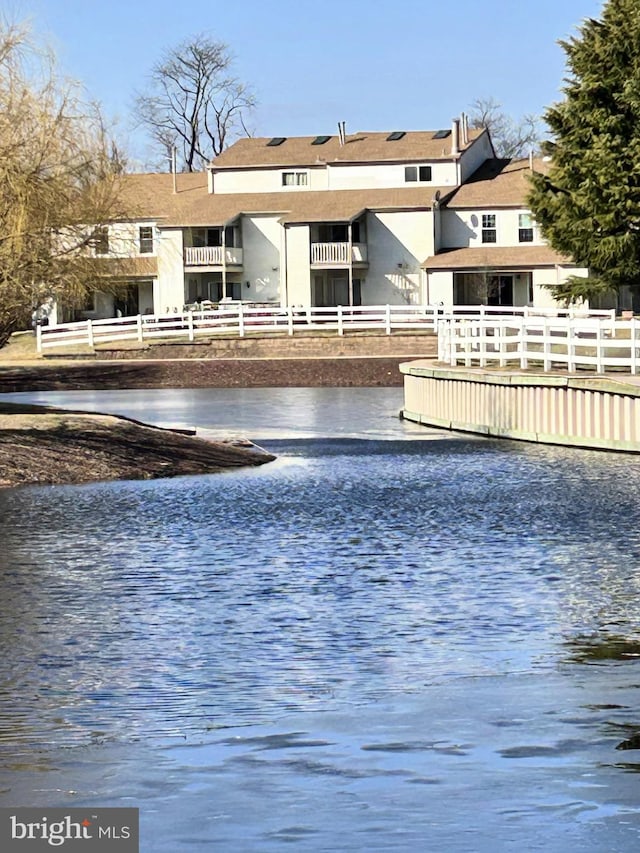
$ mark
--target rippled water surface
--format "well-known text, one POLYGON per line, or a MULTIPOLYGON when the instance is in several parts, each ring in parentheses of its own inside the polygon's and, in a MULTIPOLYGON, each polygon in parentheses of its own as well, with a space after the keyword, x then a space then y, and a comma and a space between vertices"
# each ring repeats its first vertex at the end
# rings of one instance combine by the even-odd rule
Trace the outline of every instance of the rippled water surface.
POLYGON ((149 420, 195 423, 210 434, 247 434, 279 456, 276 462, 257 469, 176 480, 0 491, 2 586, 0 728, 2 805, 139 805, 144 851, 415 850, 456 851, 633 851, 640 845, 639 752, 615 748, 640 728, 639 463, 635 457, 456 437, 399 422, 399 389, 265 389, 252 391, 142 392, 8 395, 4 397, 124 413, 149 420))

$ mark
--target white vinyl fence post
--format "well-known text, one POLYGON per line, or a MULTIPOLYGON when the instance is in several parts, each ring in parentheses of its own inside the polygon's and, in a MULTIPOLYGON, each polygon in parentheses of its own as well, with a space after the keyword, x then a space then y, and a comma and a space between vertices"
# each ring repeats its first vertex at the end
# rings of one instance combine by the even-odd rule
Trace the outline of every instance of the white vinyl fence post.
POLYGON ((136 322, 137 336, 138 341, 142 343, 144 339, 144 333, 143 328, 142 317, 139 313, 136 318, 136 322))
POLYGON ((391 335, 391 309, 388 303, 385 308, 385 330, 387 335, 391 335))
POLYGON ((603 350, 602 321, 601 318, 597 320, 596 341, 596 373, 604 373, 603 350))
POLYGON ((89 346, 93 348, 94 344, 94 339, 93 332, 92 321, 90 318, 87 322, 87 342, 89 346))
POLYGON ((238 326, 239 336, 244 338, 245 332, 244 319, 243 304, 241 301, 238 306, 238 326))
POLYGON ((550 348, 548 324, 548 319, 546 315, 542 319, 543 350, 543 369, 545 373, 551 370, 550 348))
POLYGON ((36 324, 35 328, 36 334, 37 352, 40 353, 42 352, 42 327, 40 324, 36 324))
POLYGON ((290 304, 287 308, 287 317, 288 335, 293 337, 294 331, 293 312, 293 308, 290 304))
POLYGON ((575 343, 576 330, 572 316, 568 321, 567 326, 567 335, 566 339, 567 343, 567 369, 570 373, 575 371, 575 352, 576 348, 575 343))
POLYGON ((343 308, 340 304, 337 307, 337 313, 338 335, 341 336, 344 334, 343 319, 343 308))
POLYGON ((194 325, 193 314, 192 310, 187 312, 188 332, 188 337, 189 341, 194 341, 194 325))
POLYGON ((528 324, 527 320, 528 314, 523 317, 521 322, 519 339, 520 357, 520 368, 525 371, 528 367, 528 324))
POLYGON ((502 367, 506 366, 507 362, 506 353, 507 355, 508 328, 505 322, 504 322, 494 328, 494 335, 497 333, 499 341, 499 366, 502 367))

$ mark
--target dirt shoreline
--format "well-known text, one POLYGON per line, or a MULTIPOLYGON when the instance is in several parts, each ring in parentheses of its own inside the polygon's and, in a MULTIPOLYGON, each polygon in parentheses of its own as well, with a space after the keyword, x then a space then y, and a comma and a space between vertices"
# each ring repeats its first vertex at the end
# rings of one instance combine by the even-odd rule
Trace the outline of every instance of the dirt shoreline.
MULTIPOLYGON (((45 407, 0 405, 0 487, 33 484, 74 484, 117 479, 145 479, 214 472, 237 466, 264 464, 275 457, 219 442, 210 442, 112 416, 63 411, 45 407)), ((404 382, 398 366, 418 355, 372 356, 249 358, 94 359, 8 360, 0 363, 0 392, 188 388, 316 387, 399 387, 404 382)))
POLYGON ((219 472, 231 468, 260 465, 273 460, 274 456, 258 449, 211 441, 140 423, 124 417, 64 411, 48 407, 24 406, 0 403, 0 486, 78 484, 119 479, 133 480, 219 472))
POLYGON ((345 387, 401 387, 404 379, 398 365, 416 357, 399 355, 376 357, 236 359, 93 360, 89 361, 78 360, 13 364, 6 362, 0 365, 0 393, 48 390, 99 390, 157 388, 293 387, 317 387, 322 386, 345 387))

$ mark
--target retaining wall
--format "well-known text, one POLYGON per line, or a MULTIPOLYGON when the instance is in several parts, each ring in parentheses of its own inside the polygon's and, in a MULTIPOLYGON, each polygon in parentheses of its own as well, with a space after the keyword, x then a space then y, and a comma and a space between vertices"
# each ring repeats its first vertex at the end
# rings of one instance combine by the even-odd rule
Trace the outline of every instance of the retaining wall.
POLYGON ((545 443, 623 451, 640 452, 640 384, 635 384, 630 377, 588 376, 526 372, 489 371, 482 369, 439 367, 427 360, 400 364, 405 392, 403 415, 406 419, 427 425, 491 436, 545 443))
MULTIPOLYGON (((395 333, 391 335, 356 334, 347 336, 310 334, 291 337, 281 335, 273 337, 220 338, 190 343, 180 342, 147 343, 140 345, 101 345, 96 348, 95 358, 119 358, 164 359, 171 358, 226 359, 261 358, 320 358, 378 356, 391 356, 422 357, 435 356, 437 352, 437 336, 431 332, 410 334, 395 333)), ((45 358, 60 358, 61 353, 52 350, 45 358)))

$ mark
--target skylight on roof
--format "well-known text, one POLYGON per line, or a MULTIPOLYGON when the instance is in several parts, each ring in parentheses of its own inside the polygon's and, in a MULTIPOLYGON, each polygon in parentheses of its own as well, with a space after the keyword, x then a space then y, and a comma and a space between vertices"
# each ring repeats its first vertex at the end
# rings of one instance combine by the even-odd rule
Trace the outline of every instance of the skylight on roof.
POLYGON ((270 140, 267 144, 268 147, 275 147, 280 145, 286 141, 286 137, 275 137, 271 139, 270 140))
POLYGON ((314 145, 322 145, 326 143, 331 137, 330 135, 321 135, 319 136, 318 136, 313 140, 311 144, 314 145))
POLYGON ((435 139, 444 139, 448 137, 450 135, 451 131, 448 129, 444 130, 439 130, 435 132, 432 138, 435 139))
POLYGON ((402 138, 406 135, 406 131, 396 131, 392 133, 387 137, 386 141, 396 141, 402 138))

